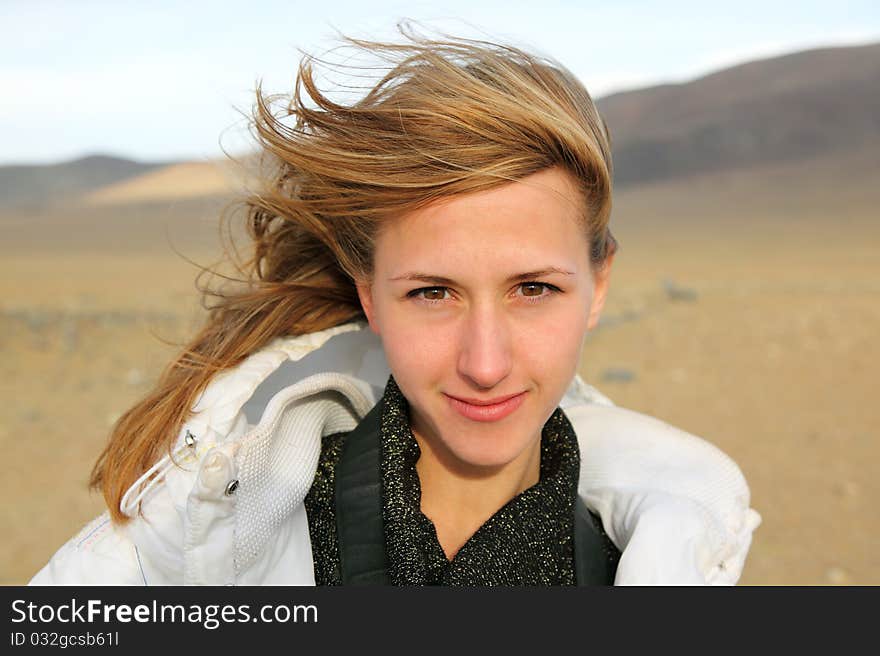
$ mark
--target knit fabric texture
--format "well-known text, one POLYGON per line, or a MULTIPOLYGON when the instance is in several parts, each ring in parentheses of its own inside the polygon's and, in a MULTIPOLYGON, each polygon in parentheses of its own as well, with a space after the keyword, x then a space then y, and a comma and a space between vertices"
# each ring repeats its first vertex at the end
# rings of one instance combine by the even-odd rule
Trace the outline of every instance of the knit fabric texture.
POLYGON ((370 407, 369 400, 352 378, 329 372, 312 375, 285 389, 272 400, 273 407, 268 410, 274 421, 260 424, 242 440, 236 455, 238 487, 236 493, 234 563, 236 574, 243 572, 256 561, 282 525, 289 519, 309 491, 313 472, 320 458, 319 442, 309 436, 335 434, 352 430, 370 407))

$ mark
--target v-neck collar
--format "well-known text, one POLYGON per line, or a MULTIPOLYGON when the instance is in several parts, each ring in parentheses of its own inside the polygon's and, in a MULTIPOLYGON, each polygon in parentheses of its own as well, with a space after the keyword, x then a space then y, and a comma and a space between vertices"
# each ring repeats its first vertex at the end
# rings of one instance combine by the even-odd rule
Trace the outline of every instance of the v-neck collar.
POLYGON ((580 457, 576 435, 570 422, 560 407, 555 410, 542 429, 540 476, 538 483, 519 493, 492 515, 465 543, 452 559, 448 560, 438 540, 434 524, 420 510, 421 488, 416 466, 421 451, 410 427, 409 404, 391 375, 383 396, 384 404, 380 421, 380 463, 385 547, 390 581, 397 585, 575 585, 573 537, 575 507, 580 457))

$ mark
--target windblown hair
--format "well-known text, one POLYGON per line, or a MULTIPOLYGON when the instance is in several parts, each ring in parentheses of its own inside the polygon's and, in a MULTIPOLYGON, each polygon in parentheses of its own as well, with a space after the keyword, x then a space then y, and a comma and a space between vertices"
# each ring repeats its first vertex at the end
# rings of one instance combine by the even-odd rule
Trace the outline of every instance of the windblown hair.
POLYGON ((617 246, 608 226, 611 208, 612 168, 609 132, 585 87, 560 64, 511 46, 454 37, 426 39, 401 22, 397 27, 406 40, 398 44, 342 37, 351 47, 387 62, 389 71, 354 102, 341 104, 317 87, 314 65, 320 61, 307 55, 300 62, 294 89, 281 112, 274 108, 279 96, 265 97, 258 85, 252 123, 267 173, 258 187, 242 198, 253 250, 242 270, 246 277, 235 290, 201 290, 208 315, 205 324, 162 373, 152 391, 119 418, 93 470, 90 484, 102 491, 114 522, 126 522, 119 503, 128 488, 173 446, 191 408, 216 373, 232 368, 277 337, 310 333, 364 317, 354 281, 372 277, 373 243, 383 222, 442 198, 493 188, 557 165, 573 175, 584 198, 584 221, 593 269, 603 267, 617 246), (209 295, 218 300, 210 308, 205 301, 209 295))

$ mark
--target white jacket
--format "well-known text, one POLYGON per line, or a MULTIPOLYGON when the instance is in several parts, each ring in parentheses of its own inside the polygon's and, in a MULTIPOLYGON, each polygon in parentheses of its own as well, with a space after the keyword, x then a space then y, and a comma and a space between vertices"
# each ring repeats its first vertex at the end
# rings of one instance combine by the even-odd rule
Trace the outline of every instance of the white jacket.
MULTIPOLYGON (((313 562, 304 498, 316 472, 322 436, 353 429, 381 396, 390 372, 378 337, 361 320, 311 334, 277 339, 233 369, 216 376, 201 395, 180 432, 172 458, 165 456, 123 497, 121 510, 133 519, 123 527, 112 524, 106 511, 65 544, 34 577, 30 584, 217 585, 314 585, 313 562)), ((576 430, 581 451, 579 493, 588 507, 601 516, 606 531, 622 551, 615 584, 733 584, 738 581, 759 515, 750 508, 749 489, 737 464, 710 443, 645 415, 618 407, 576 376, 560 404, 576 430)))

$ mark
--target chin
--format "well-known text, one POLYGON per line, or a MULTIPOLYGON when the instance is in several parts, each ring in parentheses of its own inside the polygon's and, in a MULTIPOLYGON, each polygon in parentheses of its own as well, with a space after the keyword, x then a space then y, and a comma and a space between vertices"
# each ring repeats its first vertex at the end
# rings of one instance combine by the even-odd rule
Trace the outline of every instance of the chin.
POLYGON ((456 460, 468 467, 484 469, 502 468, 514 461, 533 446, 540 438, 541 431, 543 424, 534 426, 533 430, 522 433, 523 421, 513 423, 501 422, 502 425, 489 427, 485 425, 469 427, 463 430, 460 426, 450 426, 451 435, 461 436, 453 442, 446 442, 446 447, 456 460))

